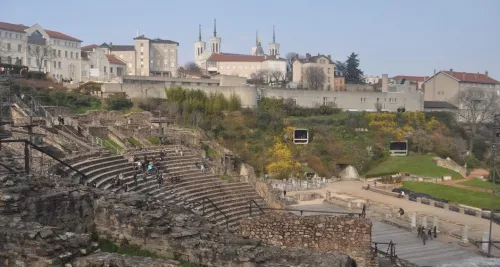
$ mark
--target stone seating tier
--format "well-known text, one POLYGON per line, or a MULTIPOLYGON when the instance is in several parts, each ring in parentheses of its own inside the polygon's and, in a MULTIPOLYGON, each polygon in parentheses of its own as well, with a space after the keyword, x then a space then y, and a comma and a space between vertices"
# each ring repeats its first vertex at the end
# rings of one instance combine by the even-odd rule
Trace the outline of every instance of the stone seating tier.
MULTIPOLYGON (((169 147, 163 147, 157 150, 136 151, 124 156, 113 156, 109 155, 75 163, 74 166, 89 176, 88 182, 95 182, 99 188, 117 192, 123 192, 123 187, 113 186, 113 180, 119 173, 123 173, 124 177, 123 183, 128 184, 130 190, 140 194, 152 196, 162 201, 188 208, 201 214, 203 206, 202 198, 206 197, 212 201, 217 207, 205 201, 205 216, 218 224, 224 225, 226 221, 218 209, 222 210, 227 217, 227 223, 232 227, 237 227, 241 219, 249 214, 249 201, 254 200, 262 207, 268 207, 265 202, 249 184, 240 182, 230 183, 221 180, 218 176, 211 173, 202 174, 197 164, 202 162, 200 157, 183 148, 184 153, 182 157, 174 151, 177 146, 173 145, 169 147), (133 165, 127 159, 132 155, 137 155, 142 161, 144 154, 151 160, 156 159, 163 168, 168 170, 167 177, 174 175, 180 177, 180 181, 174 184, 166 183, 159 186, 153 174, 149 176, 145 181, 139 173, 137 187, 133 180, 133 165), (167 149, 166 159, 161 162, 159 152, 163 149, 167 149)), ((255 216, 260 213, 257 207, 254 207, 255 216)))

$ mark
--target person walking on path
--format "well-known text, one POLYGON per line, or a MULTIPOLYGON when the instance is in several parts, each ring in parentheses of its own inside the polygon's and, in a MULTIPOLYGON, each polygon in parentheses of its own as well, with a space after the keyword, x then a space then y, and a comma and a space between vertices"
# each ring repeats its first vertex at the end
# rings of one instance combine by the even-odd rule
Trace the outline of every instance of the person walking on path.
POLYGON ((432 240, 433 240, 432 231, 431 227, 430 229, 429 227, 427 234, 429 239, 432 240))
POLYGON ((285 199, 286 197, 286 190, 283 190, 283 195, 285 199))
POLYGON ((398 218, 402 218, 400 217, 404 215, 404 211, 401 207, 398 212, 398 218))
POLYGON ((437 238, 437 226, 434 226, 433 229, 434 238, 437 238))
POLYGON ((422 230, 422 226, 418 226, 417 231, 417 238, 420 238, 421 236, 422 230))
POLYGON ((134 172, 133 178, 134 182, 134 186, 137 187, 137 172, 134 172))
POLYGON ((426 245, 426 240, 427 242, 428 237, 425 230, 425 227, 422 227, 422 232, 421 236, 423 244, 424 245, 426 245))

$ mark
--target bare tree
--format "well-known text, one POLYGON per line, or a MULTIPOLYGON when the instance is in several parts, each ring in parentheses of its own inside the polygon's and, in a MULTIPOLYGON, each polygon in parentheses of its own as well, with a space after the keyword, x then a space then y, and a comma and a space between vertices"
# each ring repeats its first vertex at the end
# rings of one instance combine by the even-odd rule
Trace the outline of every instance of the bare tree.
POLYGON ((326 76, 322 68, 318 67, 312 67, 312 66, 306 68, 304 74, 305 78, 305 82, 309 90, 322 90, 324 87, 326 76))
POLYGON ((28 50, 30 57, 34 58, 38 71, 42 71, 42 68, 48 66, 56 56, 55 52, 50 45, 28 45, 28 50))
POLYGON ((493 121, 495 113, 500 110, 500 104, 499 97, 494 90, 489 90, 481 88, 471 88, 459 92, 456 96, 456 102, 459 106, 457 114, 459 122, 463 123, 468 127, 469 141, 469 152, 472 152, 474 145, 474 141, 482 125, 486 123, 490 123, 493 121))
POLYGON ((183 78, 187 77, 188 73, 185 68, 181 66, 180 68, 179 66, 176 73, 178 78, 183 78))
POLYGON ((271 84, 274 86, 285 87, 286 83, 286 75, 282 72, 278 70, 273 70, 275 71, 269 71, 269 84, 271 84))
POLYGON ((269 75, 269 71, 267 70, 258 70, 250 75, 250 78, 249 83, 251 84, 255 84, 256 86, 260 86, 266 84, 268 84, 269 75))
POLYGON ((4 58, 5 57, 9 54, 8 52, 6 43, 4 43, 1 39, 0 42, 0 59, 4 58))
POLYGON ((292 52, 290 52, 286 54, 287 70, 286 78, 290 81, 292 80, 293 72, 293 61, 299 58, 299 57, 298 53, 292 52))
POLYGON ((193 74, 201 74, 202 72, 201 68, 195 63, 193 62, 187 62, 184 66, 184 68, 188 73, 193 74))

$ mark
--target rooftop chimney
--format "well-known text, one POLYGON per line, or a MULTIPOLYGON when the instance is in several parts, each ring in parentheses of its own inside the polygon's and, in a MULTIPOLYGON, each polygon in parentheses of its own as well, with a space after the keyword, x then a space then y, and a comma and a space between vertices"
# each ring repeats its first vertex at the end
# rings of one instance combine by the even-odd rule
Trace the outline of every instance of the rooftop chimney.
POLYGON ((488 71, 486 70, 485 72, 485 76, 488 77, 488 71))
POLYGON ((453 75, 453 69, 450 69, 450 74, 453 75))

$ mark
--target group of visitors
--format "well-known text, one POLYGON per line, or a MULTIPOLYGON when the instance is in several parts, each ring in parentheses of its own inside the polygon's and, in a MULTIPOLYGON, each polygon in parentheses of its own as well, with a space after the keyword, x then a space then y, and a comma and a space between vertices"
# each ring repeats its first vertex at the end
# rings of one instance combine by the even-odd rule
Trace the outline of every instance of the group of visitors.
POLYGON ((435 226, 432 228, 428 228, 427 230, 425 226, 419 226, 417 229, 417 238, 421 238, 424 246, 425 244, 426 246, 426 241, 429 239, 433 240, 433 238, 437 238, 437 227, 435 226))
POLYGON ((59 125, 64 125, 65 123, 65 121, 63 117, 59 115, 58 117, 58 121, 59 125))

